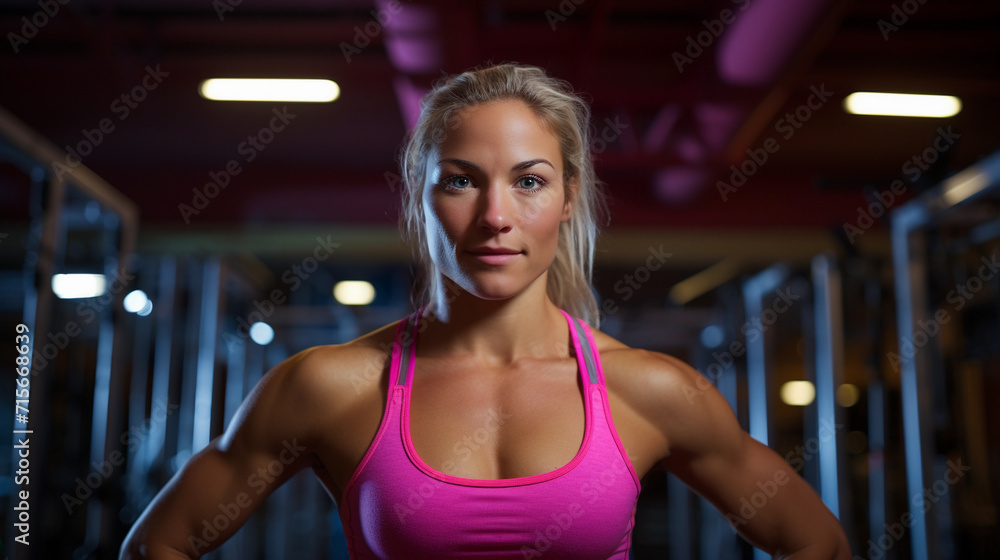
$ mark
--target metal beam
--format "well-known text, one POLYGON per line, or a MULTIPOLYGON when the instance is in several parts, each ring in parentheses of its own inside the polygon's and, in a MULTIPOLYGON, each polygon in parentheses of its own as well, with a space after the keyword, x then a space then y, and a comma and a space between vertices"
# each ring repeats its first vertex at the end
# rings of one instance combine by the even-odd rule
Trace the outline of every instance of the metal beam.
POLYGON ((836 404, 836 392, 843 380, 843 338, 842 293, 840 273, 835 258, 828 255, 820 255, 815 258, 812 266, 816 347, 815 381, 817 425, 814 434, 818 438, 819 474, 819 492, 824 502, 834 515, 843 521, 841 508, 843 491, 842 484, 841 452, 839 427, 842 414, 836 404))
MULTIPOLYGON (((979 163, 951 177, 934 189, 896 209, 892 215, 892 237, 897 303, 897 316, 900 357, 903 424, 908 496, 923 496, 925 488, 931 488, 931 467, 932 435, 927 416, 931 408, 929 391, 931 371, 925 346, 912 345, 918 322, 927 322, 927 272, 924 229, 951 209, 967 204, 1000 187, 1000 151, 979 163)), ((932 514, 935 510, 932 504, 930 508, 916 507, 909 512, 913 523, 910 531, 912 556, 916 560, 938 559, 938 537, 932 514)))

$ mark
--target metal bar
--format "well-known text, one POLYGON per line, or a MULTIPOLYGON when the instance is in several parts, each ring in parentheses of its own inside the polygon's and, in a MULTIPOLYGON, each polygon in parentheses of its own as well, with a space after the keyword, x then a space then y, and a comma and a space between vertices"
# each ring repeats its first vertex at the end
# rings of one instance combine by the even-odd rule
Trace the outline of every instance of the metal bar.
MULTIPOLYGON (((170 390, 174 320, 176 313, 175 305, 177 285, 177 268, 175 258, 168 256, 159 259, 156 305, 153 311, 156 321, 156 327, 151 399, 154 406, 159 403, 169 407, 171 403, 170 390)), ((158 461, 170 456, 175 450, 167 450, 167 435, 169 420, 151 424, 150 433, 143 446, 143 463, 146 467, 147 490, 155 492, 157 484, 150 484, 148 468, 158 461)))
MULTIPOLYGON (((151 401, 150 412, 146 408, 147 396, 150 391, 152 372, 149 365, 154 343, 155 317, 137 317, 129 319, 134 326, 135 336, 133 341, 132 368, 128 402, 128 431, 123 435, 128 459, 126 463, 125 482, 126 487, 125 504, 137 512, 140 505, 141 498, 145 493, 145 480, 150 466, 146 461, 145 449, 147 448, 153 427, 151 412, 156 406, 155 400, 151 401)), ((155 275, 145 275, 141 285, 146 293, 155 295, 155 275)), ((152 262, 147 262, 144 267, 147 271, 156 265, 152 262)))
POLYGON ((667 482, 667 517, 670 521, 667 525, 668 532, 667 541, 670 559, 692 559, 695 548, 694 527, 690 513, 688 504, 691 492, 676 476, 665 475, 667 482))
MULTIPOLYGON (((750 435, 766 446, 769 442, 769 429, 767 399, 767 390, 769 383, 767 364, 767 348, 765 334, 761 328, 754 340, 746 339, 747 361, 747 379, 748 395, 747 404, 750 435)), ((761 317, 763 309, 763 301, 766 294, 779 288, 787 279, 790 273, 784 264, 775 264, 747 280, 743 285, 744 302, 747 321, 761 317)), ((754 559, 759 560, 766 560, 770 557, 762 550, 754 547, 754 559)))
POLYGON ((815 346, 816 436, 818 440, 819 476, 819 492, 824 502, 834 515, 841 519, 842 485, 838 451, 839 441, 840 412, 836 405, 836 390, 843 378, 843 329, 841 281, 835 258, 828 255, 820 255, 814 259, 812 269, 813 282, 815 331, 815 346))
MULTIPOLYGON (((768 445, 769 437, 767 402, 767 393, 768 381, 765 338, 763 332, 758 331, 755 340, 746 340, 747 360, 747 372, 749 431, 750 435, 765 445, 768 445)), ((776 264, 760 272, 743 283, 743 291, 745 311, 748 320, 762 316, 763 300, 766 294, 779 288, 786 280, 790 274, 788 268, 783 264, 776 264)))
POLYGON ((196 385, 194 403, 194 417, 192 437, 192 454, 207 446, 211 439, 213 391, 216 351, 216 339, 218 328, 221 285, 221 264, 217 258, 209 258, 204 262, 202 281, 199 338, 198 343, 196 385))
MULTIPOLYGON (((924 261, 924 242, 918 229, 928 221, 928 211, 921 205, 906 204, 894 213, 892 223, 896 293, 898 302, 897 309, 901 375, 902 408, 908 496, 922 496, 924 488, 930 487, 931 467, 929 450, 933 449, 929 428, 920 411, 931 411, 930 401, 926 391, 930 375, 924 352, 919 348, 905 349, 904 341, 913 341, 917 321, 926 321, 926 267, 924 261)), ((910 531, 912 547, 911 555, 914 560, 929 560, 937 557, 937 537, 934 525, 929 523, 923 508, 911 508, 912 525, 910 531)))
POLYGON ((238 408, 241 404, 246 393, 245 382, 245 375, 247 344, 243 339, 237 338, 228 341, 226 345, 227 357, 225 402, 223 430, 227 429, 238 408))
POLYGON ((869 442, 868 473, 869 502, 868 515, 869 542, 875 543, 887 526, 887 505, 889 497, 886 490, 885 416, 884 387, 881 379, 874 379, 870 381, 868 392, 868 415, 869 421, 868 438, 869 442))
POLYGON ((205 272, 205 264, 190 258, 185 271, 188 305, 186 311, 183 346, 182 345, 183 357, 182 370, 179 377, 180 405, 178 425, 176 436, 176 455, 173 460, 173 467, 179 469, 195 451, 193 447, 193 441, 195 417, 195 402, 197 379, 197 368, 201 323, 201 314, 200 307, 203 303, 202 291, 204 282, 202 278, 205 272))
MULTIPOLYGON (((949 210, 980 198, 1000 185, 1000 151, 976 164, 950 177, 934 189, 896 209, 892 215, 892 250, 897 300, 897 314, 901 375, 902 406, 908 496, 923 496, 925 488, 930 488, 932 437, 924 415, 932 409, 927 389, 930 385, 930 370, 925 350, 912 343, 918 322, 927 320, 927 276, 923 228, 949 210)), ((935 525, 927 521, 933 518, 934 506, 911 508, 911 556, 916 560, 937 559, 939 541, 935 525)))
POLYGON ((132 222, 124 229, 133 229, 132 224, 137 223, 138 213, 135 204, 83 164, 70 165, 67 161, 67 154, 33 130, 29 126, 0 106, 0 137, 5 137, 10 144, 57 174, 53 181, 71 183, 89 198, 95 200, 121 218, 125 222, 132 222))
MULTIPOLYGON (((119 229, 121 223, 116 216, 110 214, 105 217, 103 241, 105 258, 105 276, 111 278, 106 291, 98 302, 103 305, 100 311, 97 361, 95 365, 95 382, 93 398, 90 456, 90 465, 115 465, 107 462, 111 451, 119 452, 123 405, 122 382, 122 354, 116 358, 115 349, 123 346, 126 333, 119 327, 123 312, 120 305, 125 290, 129 289, 130 279, 121 263, 128 258, 127 245, 119 229)), ((94 551, 102 544, 111 545, 117 517, 115 504, 102 500, 91 500, 88 506, 86 550, 94 551)))
POLYGON ((882 293, 881 266, 875 265, 867 272, 864 284, 864 295, 868 345, 867 391, 868 443, 868 527, 869 539, 877 539, 880 531, 887 527, 886 506, 889 500, 886 490, 885 441, 885 392, 881 365, 883 360, 882 345, 884 329, 882 317, 882 293))

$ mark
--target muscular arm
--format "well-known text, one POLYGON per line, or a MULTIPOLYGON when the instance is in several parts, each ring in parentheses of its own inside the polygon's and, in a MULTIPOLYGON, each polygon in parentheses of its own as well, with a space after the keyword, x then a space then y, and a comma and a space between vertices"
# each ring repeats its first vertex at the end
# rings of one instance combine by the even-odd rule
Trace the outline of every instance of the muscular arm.
POLYGON ((312 436, 309 417, 315 374, 309 363, 307 350, 281 363, 266 375, 243 403, 226 432, 192 457, 158 494, 133 526, 121 548, 120 559, 171 559, 196 558, 216 548, 237 531, 269 494, 310 462, 311 455, 307 450, 312 436))
POLYGON ((732 526, 750 543, 778 558, 850 560, 850 547, 842 527, 817 494, 778 454, 742 430, 727 401, 701 374, 679 360, 659 353, 646 353, 644 375, 658 378, 644 401, 654 424, 663 432, 669 443, 669 456, 660 464, 718 508, 732 526))

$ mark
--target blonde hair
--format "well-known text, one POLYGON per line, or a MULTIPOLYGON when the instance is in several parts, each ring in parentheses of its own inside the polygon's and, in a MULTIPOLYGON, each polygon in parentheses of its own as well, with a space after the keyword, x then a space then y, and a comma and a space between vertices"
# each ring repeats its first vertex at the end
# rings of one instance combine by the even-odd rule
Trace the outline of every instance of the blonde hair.
POLYGON ((548 76, 542 68, 510 63, 477 68, 442 80, 421 100, 421 113, 401 156, 401 169, 404 183, 400 227, 404 240, 411 242, 417 266, 417 280, 412 287, 411 302, 418 308, 429 304, 433 313, 439 314, 435 294, 442 293, 444 287, 440 272, 430 256, 424 223, 422 202, 428 157, 443 141, 449 129, 457 128, 459 111, 466 107, 502 100, 517 99, 528 105, 558 138, 563 159, 565 196, 573 201, 571 219, 560 224, 558 246, 554 262, 549 268, 546 291, 553 303, 571 315, 580 318, 595 328, 599 328, 599 307, 591 286, 594 250, 598 231, 598 212, 607 210, 604 195, 593 168, 590 149, 590 109, 586 102, 574 93, 567 82, 548 76))

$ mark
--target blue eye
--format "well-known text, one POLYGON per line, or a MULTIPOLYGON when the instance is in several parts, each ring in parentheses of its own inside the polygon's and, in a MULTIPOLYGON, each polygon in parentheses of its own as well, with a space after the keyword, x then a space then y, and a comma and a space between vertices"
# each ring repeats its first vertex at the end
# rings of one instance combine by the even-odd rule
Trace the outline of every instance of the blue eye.
POLYGON ((470 179, 467 176, 459 175, 449 177, 442 182, 443 186, 455 188, 461 190, 470 185, 471 183, 470 179))
POLYGON ((541 187, 544 183, 539 177, 533 176, 525 176, 518 179, 518 185, 525 190, 536 190, 541 187))

